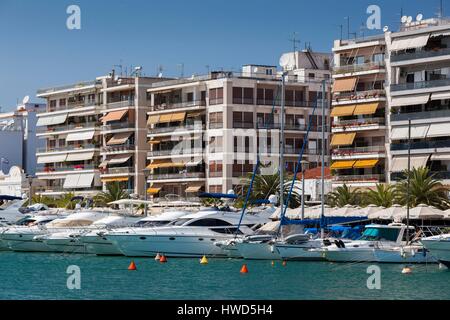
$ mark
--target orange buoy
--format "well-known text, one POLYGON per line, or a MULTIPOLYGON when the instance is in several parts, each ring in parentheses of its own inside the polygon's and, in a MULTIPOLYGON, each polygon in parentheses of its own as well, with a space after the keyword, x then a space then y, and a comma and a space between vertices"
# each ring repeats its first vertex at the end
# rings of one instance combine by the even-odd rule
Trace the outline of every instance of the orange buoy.
POLYGON ((159 261, 161 258, 161 256, 158 252, 154 259, 157 261, 159 261))
POLYGON ((133 260, 132 262, 131 260, 130 266, 129 264, 128 270, 133 270, 133 271, 137 270, 136 265, 133 260))
POLYGON ((285 262, 284 260, 282 263, 282 266, 286 266, 287 264, 286 260, 285 262))
POLYGON ((159 262, 162 263, 166 263, 167 261, 167 257, 166 259, 165 255, 161 255, 159 262))
POLYGON ((243 264, 242 269, 241 267, 240 273, 248 273, 248 269, 246 264, 243 264))

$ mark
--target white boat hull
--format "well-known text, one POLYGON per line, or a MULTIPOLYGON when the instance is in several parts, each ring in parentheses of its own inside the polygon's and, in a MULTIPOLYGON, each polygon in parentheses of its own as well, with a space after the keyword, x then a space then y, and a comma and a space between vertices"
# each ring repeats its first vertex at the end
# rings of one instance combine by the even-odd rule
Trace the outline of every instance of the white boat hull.
POLYGON ((447 240, 440 240, 436 238, 437 239, 422 239, 421 241, 424 246, 431 252, 432 256, 436 258, 439 262, 445 265, 450 268, 450 242, 447 238, 447 240))
POLYGON ((180 236, 166 235, 138 236, 134 235, 110 236, 106 235, 106 238, 110 240, 125 256, 154 256, 158 253, 162 254, 168 257, 202 257, 203 255, 221 257, 226 257, 226 253, 220 248, 213 244, 214 242, 228 239, 228 237, 214 236, 214 238, 210 236, 192 236, 186 235, 180 236))
POLYGON ((244 259, 253 260, 280 260, 281 257, 276 249, 273 245, 265 243, 242 242, 240 243, 236 243, 236 247, 239 253, 244 259))
POLYGON ((92 235, 87 236, 81 236, 81 242, 85 245, 86 253, 100 255, 123 255, 117 246, 112 242, 104 237, 100 236, 92 235))
POLYGON ((374 255, 378 262, 383 263, 424 263, 435 263, 438 261, 433 257, 429 253, 428 251, 424 257, 423 252, 417 253, 412 254, 411 252, 405 251, 403 256, 401 250, 387 250, 379 249, 374 251, 374 255))
POLYGON ((278 250, 279 254, 283 260, 307 261, 323 261, 325 260, 323 252, 319 249, 315 248, 315 249, 298 245, 280 244, 276 244, 276 249, 278 250))
POLYGON ((86 253, 86 250, 84 245, 79 239, 69 238, 53 238, 49 239, 45 239, 43 242, 48 247, 50 252, 67 253, 86 253))
POLYGON ((332 262, 376 262, 378 261, 374 254, 374 249, 362 250, 357 250, 341 249, 339 250, 325 250, 324 255, 325 259, 332 262))

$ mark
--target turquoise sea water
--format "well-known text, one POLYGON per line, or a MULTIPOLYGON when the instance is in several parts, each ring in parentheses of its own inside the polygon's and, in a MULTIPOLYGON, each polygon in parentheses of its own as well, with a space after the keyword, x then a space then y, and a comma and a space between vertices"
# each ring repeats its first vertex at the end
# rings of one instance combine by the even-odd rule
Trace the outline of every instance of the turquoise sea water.
POLYGON ((162 264, 150 258, 135 259, 138 271, 127 271, 131 259, 124 257, 99 257, 87 255, 76 255, 0 252, 0 299, 241 299, 408 299, 450 299, 450 270, 440 270, 437 264, 413 266, 413 273, 409 275, 401 274, 403 264, 381 265, 381 290, 369 290, 366 285, 368 264, 337 264, 325 262, 288 262, 285 267, 278 261, 273 267, 270 261, 253 261, 210 259, 208 265, 200 265, 198 259, 169 259, 167 264, 162 264), (66 284, 68 275, 66 271, 69 265, 78 265, 81 271, 81 290, 69 290, 66 284), (245 261, 249 270, 249 274, 240 274, 240 268, 245 261))

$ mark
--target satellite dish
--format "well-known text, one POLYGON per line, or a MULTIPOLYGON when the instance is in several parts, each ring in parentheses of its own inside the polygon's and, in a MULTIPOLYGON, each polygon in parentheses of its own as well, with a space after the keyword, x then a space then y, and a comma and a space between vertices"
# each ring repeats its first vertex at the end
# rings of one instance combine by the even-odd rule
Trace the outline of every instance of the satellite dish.
POLYGON ((408 19, 408 17, 406 16, 402 16, 401 18, 401 22, 404 23, 406 23, 408 19))
POLYGON ((411 23, 413 20, 412 16, 408 16, 407 21, 407 23, 411 23))
POLYGON ((163 76, 162 72, 158 73, 158 78, 162 78, 163 76))
POLYGON ((253 70, 254 73, 258 73, 258 71, 259 71, 257 67, 256 66, 253 70))
POLYGON ((416 22, 417 21, 419 22, 423 20, 423 14, 419 13, 416 18, 416 22))
POLYGON ((29 97, 28 95, 24 97, 22 101, 22 102, 24 105, 28 103, 30 100, 30 95, 29 97))
POLYGON ((279 65, 284 68, 288 66, 289 65, 290 57, 289 58, 288 54, 283 54, 280 59, 279 61, 279 65))
POLYGON ((388 25, 387 27, 386 25, 383 29, 383 32, 387 32, 389 29, 388 25))

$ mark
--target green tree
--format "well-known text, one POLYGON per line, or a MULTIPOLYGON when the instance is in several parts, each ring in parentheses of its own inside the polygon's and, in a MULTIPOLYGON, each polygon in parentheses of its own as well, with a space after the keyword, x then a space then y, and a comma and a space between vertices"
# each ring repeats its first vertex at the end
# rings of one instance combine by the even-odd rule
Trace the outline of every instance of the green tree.
POLYGON ((54 202, 55 206, 59 208, 72 209, 76 208, 75 207, 75 203, 70 200, 75 196, 74 193, 71 192, 63 194, 60 198, 55 199, 54 202))
MULTIPOLYGON (((279 195, 280 185, 280 177, 278 173, 274 174, 268 175, 263 175, 259 174, 255 176, 252 191, 250 196, 250 200, 263 199, 267 199, 271 195, 279 195)), ((293 189, 291 197, 289 203, 289 207, 296 208, 300 206, 301 200, 301 192, 300 188, 295 184, 293 189)), ((245 198, 246 194, 251 182, 252 175, 250 172, 246 177, 242 179, 243 187, 241 196, 245 198)), ((291 185, 293 176, 285 178, 283 185, 283 193, 284 199, 287 199, 288 195, 291 185)))
POLYGON ((396 185, 397 196, 396 199, 399 204, 406 205, 408 197, 408 185, 407 178, 410 177, 409 199, 410 199, 409 203, 412 208, 420 204, 424 204, 436 207, 442 209, 446 209, 450 207, 450 203, 448 195, 448 188, 443 185, 439 180, 435 179, 435 175, 430 173, 429 167, 421 167, 419 168, 413 168, 408 174, 408 171, 404 171, 404 179, 396 185))
POLYGON ((106 185, 106 191, 103 191, 97 194, 94 198, 94 204, 97 206, 105 206, 109 203, 115 201, 123 199, 127 199, 129 198, 129 194, 122 188, 119 182, 113 182, 115 183, 110 183, 106 185))
POLYGON ((352 190, 345 184, 342 186, 337 187, 333 192, 330 192, 327 196, 327 201, 330 206, 335 207, 342 207, 346 205, 361 205, 361 193, 359 188, 352 190))
POLYGON ((376 190, 369 190, 367 193, 367 197, 363 197, 368 200, 366 200, 366 204, 371 204, 379 206, 382 206, 386 208, 391 207, 395 202, 396 195, 396 191, 394 187, 392 185, 378 184, 376 186, 376 190))

